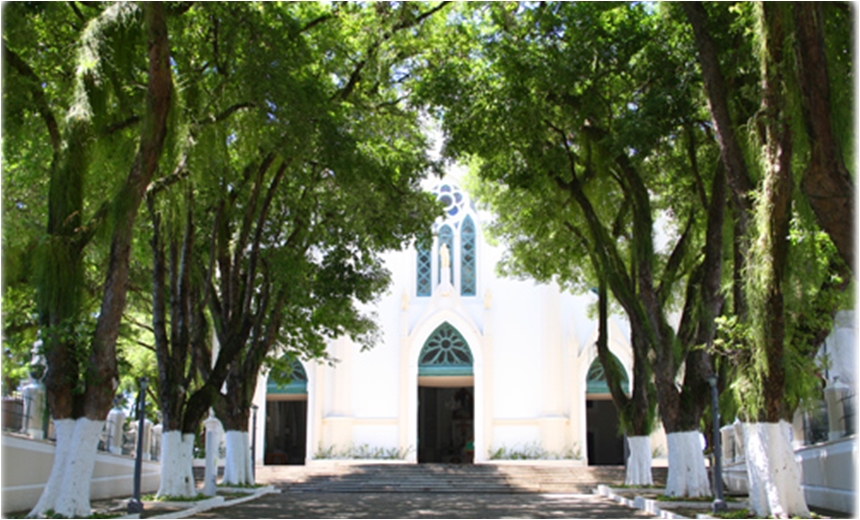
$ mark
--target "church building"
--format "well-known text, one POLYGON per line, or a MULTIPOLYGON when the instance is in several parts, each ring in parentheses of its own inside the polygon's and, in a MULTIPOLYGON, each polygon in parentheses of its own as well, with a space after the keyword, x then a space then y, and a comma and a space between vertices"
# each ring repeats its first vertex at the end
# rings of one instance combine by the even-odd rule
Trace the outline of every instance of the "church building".
MULTIPOLYGON (((491 216, 477 210, 468 193, 450 175, 429 187, 447 211, 433 226, 433 243, 385 255, 385 262, 392 275, 391 287, 372 310, 380 329, 378 345, 365 353, 346 336, 330 342, 328 353, 338 361, 334 366, 311 360, 295 361, 293 383, 280 386, 261 373, 256 395, 256 464, 303 464, 331 458, 395 458, 414 463, 481 463, 520 458, 563 459, 575 464, 624 464, 625 444, 596 353, 597 327, 595 293, 576 295, 561 291, 557 285, 497 276, 496 266, 504 250, 485 241, 481 222, 491 216)), ((609 347, 630 379, 633 365, 627 320, 621 315, 610 316, 609 347)), ((650 443, 656 457, 665 456, 665 435, 659 426, 650 443)))

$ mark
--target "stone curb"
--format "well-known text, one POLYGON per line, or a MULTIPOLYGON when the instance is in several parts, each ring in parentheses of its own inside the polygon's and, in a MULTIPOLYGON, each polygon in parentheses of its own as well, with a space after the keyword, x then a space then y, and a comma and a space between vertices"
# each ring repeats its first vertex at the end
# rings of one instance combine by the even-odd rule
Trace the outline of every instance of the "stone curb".
MULTIPOLYGON (((192 506, 190 508, 172 512, 161 515, 150 517, 152 519, 177 519, 186 518, 196 514, 220 507, 226 507, 240 504, 257 498, 266 494, 281 492, 271 485, 261 488, 257 488, 246 496, 228 500, 221 496, 217 496, 209 499, 196 502, 174 503, 183 505, 187 504, 192 506)), ((232 491, 240 491, 247 490, 247 488, 223 488, 232 491)), ((139 518, 135 515, 134 518, 139 518)))

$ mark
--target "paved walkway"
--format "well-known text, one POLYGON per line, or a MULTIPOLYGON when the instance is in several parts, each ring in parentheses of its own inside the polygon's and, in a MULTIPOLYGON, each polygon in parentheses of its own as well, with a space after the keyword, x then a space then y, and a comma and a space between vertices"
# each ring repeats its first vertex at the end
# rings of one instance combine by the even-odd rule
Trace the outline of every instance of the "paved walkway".
POLYGON ((590 495, 512 494, 479 494, 392 493, 370 494, 342 493, 282 493, 265 495, 255 500, 231 507, 213 509, 197 515, 192 518, 430 518, 654 518, 654 516, 635 509, 622 506, 608 499, 590 495))
POLYGON ((215 509, 199 514, 193 518, 654 518, 648 514, 590 494, 598 483, 617 484, 623 479, 623 467, 576 467, 565 465, 537 463, 533 465, 441 465, 387 464, 347 465, 267 466, 257 468, 257 482, 278 486, 282 493, 267 495, 239 505, 215 509))

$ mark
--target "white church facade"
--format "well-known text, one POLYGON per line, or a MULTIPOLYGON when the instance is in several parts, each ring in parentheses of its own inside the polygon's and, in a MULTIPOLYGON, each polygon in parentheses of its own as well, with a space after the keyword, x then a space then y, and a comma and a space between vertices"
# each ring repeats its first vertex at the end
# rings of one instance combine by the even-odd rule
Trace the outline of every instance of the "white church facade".
MULTIPOLYGON (((496 266, 504 250, 487 242, 481 227, 482 218, 467 193, 446 177, 431 189, 446 208, 446 216, 434 224, 433 243, 385 255, 385 262, 393 277, 389 291, 373 309, 381 332, 376 347, 364 352, 347 337, 331 342, 328 353, 338 361, 334 366, 306 359, 295 365, 294 383, 280 387, 261 373, 256 390, 256 464, 302 464, 329 458, 397 458, 407 462, 482 463, 511 458, 565 459, 575 464, 624 464, 625 445, 596 353, 597 320, 588 316, 597 299, 595 294, 575 295, 560 291, 558 286, 497 276, 496 266)), ((630 378, 633 370, 628 326, 624 316, 610 316, 609 347, 630 378)), ((666 453, 664 432, 658 427, 650 441, 657 458, 666 453)))

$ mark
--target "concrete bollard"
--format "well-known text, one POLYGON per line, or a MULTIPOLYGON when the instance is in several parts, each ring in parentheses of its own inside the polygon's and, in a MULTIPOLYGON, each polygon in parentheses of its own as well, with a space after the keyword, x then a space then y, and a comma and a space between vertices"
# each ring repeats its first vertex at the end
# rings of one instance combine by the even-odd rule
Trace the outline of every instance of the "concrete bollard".
POLYGON ((204 421, 205 431, 205 449, 206 455, 205 464, 204 485, 202 493, 207 496, 215 496, 217 489, 218 457, 223 428, 219 420, 211 413, 210 417, 204 421))
POLYGON ((143 444, 142 449, 142 460, 152 460, 151 453, 152 436, 152 432, 153 424, 151 420, 145 418, 144 422, 143 435, 142 440, 143 444))
POLYGON ((150 460, 160 460, 161 441, 163 429, 163 424, 158 424, 153 426, 151 432, 150 456, 150 460))

